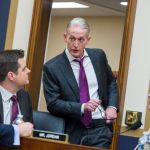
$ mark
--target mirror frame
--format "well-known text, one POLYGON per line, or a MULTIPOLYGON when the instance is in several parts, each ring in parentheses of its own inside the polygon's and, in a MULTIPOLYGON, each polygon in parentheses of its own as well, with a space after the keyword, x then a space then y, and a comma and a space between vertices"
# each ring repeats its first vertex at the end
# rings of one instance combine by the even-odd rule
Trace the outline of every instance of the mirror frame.
MULTIPOLYGON (((41 84, 42 70, 43 65, 45 56, 46 45, 48 32, 49 23, 51 11, 52 0, 35 0, 33 14, 32 18, 32 22, 30 36, 28 48, 27 65, 31 71, 29 78, 30 82, 30 84, 26 86, 26 88, 29 92, 31 96, 34 110, 37 110, 38 106, 39 96, 41 84), (34 67, 37 66, 39 67, 34 67)), ((134 23, 136 8, 137 0, 128 0, 128 4, 125 22, 124 32, 123 36, 121 53, 118 77, 119 96, 120 102, 120 109, 119 116, 115 124, 114 128, 114 132, 119 132, 121 127, 122 118, 124 105, 125 96, 127 79, 129 64, 131 48, 134 23)), ((112 149, 115 150, 117 146, 117 141, 118 137, 119 136, 115 135, 113 140, 112 149)))

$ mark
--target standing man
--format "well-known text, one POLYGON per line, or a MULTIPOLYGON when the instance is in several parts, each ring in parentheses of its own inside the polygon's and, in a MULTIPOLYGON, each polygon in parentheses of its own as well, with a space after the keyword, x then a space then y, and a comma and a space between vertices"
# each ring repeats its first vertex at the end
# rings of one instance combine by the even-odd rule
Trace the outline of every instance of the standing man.
POLYGON ((91 38, 89 34, 90 34, 90 28, 88 24, 85 19, 81 18, 75 18, 68 23, 64 36, 64 40, 66 43, 66 47, 65 51, 61 54, 50 60, 44 65, 43 84, 44 82, 44 92, 48 110, 53 114, 59 116, 63 117, 65 120, 65 131, 69 136, 69 142, 76 144, 80 144, 104 148, 108 149, 112 141, 112 132, 109 128, 112 126, 112 122, 117 118, 118 100, 118 94, 116 82, 115 78, 108 64, 106 56, 103 50, 99 49, 90 49, 85 47, 89 42, 91 38))
POLYGON ((23 118, 24 122, 33 122, 32 111, 32 106, 29 94, 23 89, 24 85, 28 84, 29 82, 28 75, 30 72, 26 65, 26 61, 24 57, 24 51, 20 50, 6 50, 1 52, 0 53, 0 123, 9 124, 13 123, 17 116, 19 114, 23 115, 23 118))

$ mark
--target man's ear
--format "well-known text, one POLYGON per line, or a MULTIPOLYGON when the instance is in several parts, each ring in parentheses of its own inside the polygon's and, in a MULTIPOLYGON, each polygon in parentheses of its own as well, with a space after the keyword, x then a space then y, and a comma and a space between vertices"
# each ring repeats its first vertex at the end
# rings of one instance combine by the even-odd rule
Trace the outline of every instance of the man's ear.
POLYGON ((64 40, 65 43, 67 40, 67 34, 66 32, 63 34, 64 40))
POLYGON ((92 37, 88 36, 86 46, 91 40, 91 38, 92 37))
POLYGON ((10 71, 11 72, 8 72, 7 76, 9 80, 13 81, 12 80, 14 79, 15 75, 15 73, 10 71))
POLYGON ((89 43, 91 41, 91 37, 89 35, 88 40, 89 43))

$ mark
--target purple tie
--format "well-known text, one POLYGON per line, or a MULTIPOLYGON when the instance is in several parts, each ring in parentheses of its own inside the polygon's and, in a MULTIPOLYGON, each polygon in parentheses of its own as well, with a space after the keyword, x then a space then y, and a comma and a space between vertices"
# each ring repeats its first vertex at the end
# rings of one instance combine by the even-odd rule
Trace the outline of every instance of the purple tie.
MULTIPOLYGON (((88 85, 86 76, 85 71, 83 65, 83 59, 85 58, 83 58, 79 61, 78 61, 80 65, 79 77, 79 81, 80 97, 80 101, 81 103, 85 103, 89 101, 90 98, 89 93, 88 85)), ((87 126, 91 123, 92 119, 92 117, 91 112, 85 112, 82 118, 81 119, 82 123, 86 126, 87 126)))
POLYGON ((17 98, 14 94, 11 98, 12 102, 12 110, 11 123, 13 123, 13 122, 17 117, 19 110, 18 109, 18 105, 17 98))

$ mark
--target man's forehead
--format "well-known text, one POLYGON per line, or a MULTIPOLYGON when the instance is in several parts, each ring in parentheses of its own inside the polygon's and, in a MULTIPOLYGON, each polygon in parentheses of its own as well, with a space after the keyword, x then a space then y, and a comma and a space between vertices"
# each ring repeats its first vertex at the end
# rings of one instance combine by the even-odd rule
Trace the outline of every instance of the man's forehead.
POLYGON ((23 65, 27 63, 26 62, 25 58, 19 58, 18 60, 18 64, 22 65, 21 64, 23 65))
POLYGON ((87 32, 82 30, 83 31, 77 30, 70 30, 68 33, 69 36, 80 37, 84 37, 88 35, 87 32))
POLYGON ((82 31, 88 31, 88 29, 86 28, 80 27, 82 26, 74 25, 76 26, 71 26, 67 29, 70 30, 76 30, 79 31, 77 30, 82 31))

